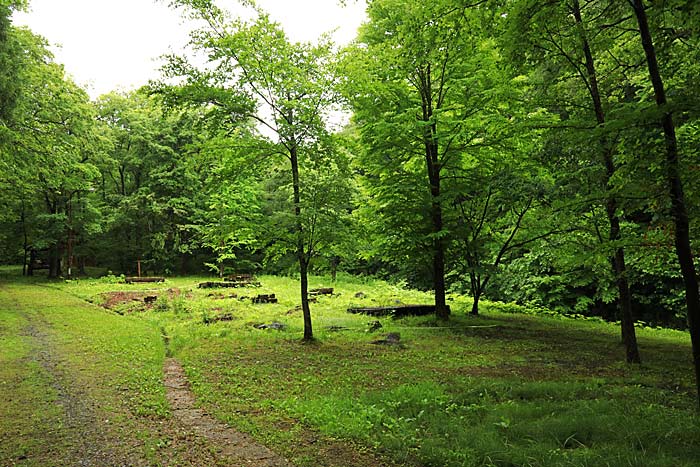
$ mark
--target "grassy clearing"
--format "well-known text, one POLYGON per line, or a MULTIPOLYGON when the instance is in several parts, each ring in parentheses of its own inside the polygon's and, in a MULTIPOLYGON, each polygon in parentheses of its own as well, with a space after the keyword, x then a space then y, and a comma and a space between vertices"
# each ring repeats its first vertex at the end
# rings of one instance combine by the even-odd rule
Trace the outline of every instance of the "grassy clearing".
MULTIPOLYGON (((689 340, 683 332, 638 329, 644 365, 637 367, 623 364, 624 353, 616 326, 604 323, 500 312, 513 308, 485 302, 483 317, 466 316, 471 303, 466 297, 452 297, 453 319, 443 324, 431 318, 381 319, 382 329, 374 333, 368 331, 372 318, 345 313, 346 307, 431 302, 428 295, 377 281, 365 281, 344 277, 333 283, 327 278, 313 278, 312 287, 335 287, 338 296, 322 297, 312 307, 317 343, 301 344, 302 321, 296 282, 285 278, 261 277, 262 288, 218 291, 196 289, 197 278, 172 279, 163 284, 124 285, 102 280, 84 280, 52 285, 94 303, 104 302, 107 291, 146 291, 160 296, 152 308, 135 301, 117 307, 113 324, 141 322, 150 330, 163 330, 169 338, 171 352, 183 362, 201 404, 212 414, 253 435, 302 466, 333 465, 376 465, 372 458, 356 457, 365 450, 387 457, 386 464, 434 466, 521 465, 587 465, 692 466, 700 459, 700 424, 695 414, 689 340), (240 297, 273 292, 281 299, 279 304, 254 305, 240 297), (389 332, 400 332, 403 346, 377 346, 370 342, 389 332), (254 329, 254 323, 284 323, 284 331, 254 329), (213 322, 212 318, 229 314, 233 320, 213 322), (340 449, 348 443, 356 446, 350 450, 340 449)), ((133 405, 148 413, 162 413, 155 386, 151 391, 147 372, 143 392, 151 395, 133 405)), ((117 360, 151 352, 157 362, 163 349, 133 346, 134 354, 117 352, 117 360)))
POLYGON ((62 294, 53 293, 44 286, 35 286, 30 289, 10 287, 9 292, 20 300, 19 305, 29 312, 30 319, 45 321, 56 343, 67 358, 66 365, 78 367, 87 380, 98 374, 110 391, 134 394, 125 404, 129 411, 136 415, 161 416, 168 414, 168 406, 161 380, 163 360, 165 353, 159 330, 150 323, 142 320, 126 319, 90 305, 84 301, 62 294), (36 309, 33 304, 41 304, 36 309))
POLYGON ((85 465, 142 465, 155 466, 215 465, 209 446, 171 426, 168 407, 162 382, 162 368, 165 351, 160 331, 152 322, 118 315, 57 290, 56 283, 47 283, 38 279, 21 279, 14 272, 3 268, 0 272, 0 349, 0 465, 34 467, 85 465))

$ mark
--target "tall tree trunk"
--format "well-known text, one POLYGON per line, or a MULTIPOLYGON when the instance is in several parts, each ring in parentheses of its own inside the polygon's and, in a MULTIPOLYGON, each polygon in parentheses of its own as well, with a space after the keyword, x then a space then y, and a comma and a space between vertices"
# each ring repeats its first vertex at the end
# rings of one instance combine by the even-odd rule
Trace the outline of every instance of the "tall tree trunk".
POLYGON ((694 264, 690 240, 689 221, 680 173, 678 146, 672 114, 666 107, 667 103, 663 81, 660 72, 653 42, 645 10, 641 0, 629 0, 637 19, 641 40, 644 50, 651 82, 654 88, 656 103, 663 111, 661 122, 665 137, 666 153, 666 175, 671 201, 671 212, 675 227, 675 248, 684 282, 686 295, 687 316, 692 346, 692 350, 698 396, 698 401, 700 405, 700 294, 698 288, 698 279, 694 264))
MULTIPOLYGON (((436 235, 433 259, 433 283, 435 291, 435 307, 436 317, 443 320, 449 319, 450 310, 446 303, 445 265, 444 242, 439 235, 443 228, 442 213, 442 209, 439 202, 434 202, 432 207, 433 215, 433 231, 436 235)), ((438 195, 433 195, 435 199, 438 195)), ((439 186, 437 191, 439 194, 439 186)))
POLYGON ((290 150, 290 157, 293 180, 293 198, 295 213, 297 236, 297 257, 299 265, 300 275, 300 288, 302 309, 304 325, 303 340, 308 341, 313 340, 313 333, 310 309, 308 298, 308 266, 309 262, 305 250, 304 238, 303 237, 304 232, 301 217, 301 206, 300 183, 298 160, 298 154, 296 145, 292 142, 290 150))
MULTIPOLYGON (((621 333, 626 352, 626 359, 628 363, 641 363, 635 331, 630 290, 628 281, 623 247, 617 246, 611 258, 611 262, 618 291, 618 306, 621 323, 621 333)), ((584 28, 579 4, 579 0, 573 0, 574 16, 580 31, 580 36, 584 52, 590 92, 598 125, 601 126, 605 124, 605 115, 599 90, 595 65, 590 45, 584 28)), ((605 182, 606 192, 606 211, 609 224, 609 239, 611 243, 619 242, 621 235, 620 222, 617 213, 618 201, 611 193, 611 181, 615 172, 615 167, 612 150, 606 138, 602 137, 600 141, 606 170, 605 182)))
POLYGON ((446 303, 445 264, 445 243, 442 237, 443 223, 442 207, 440 199, 441 191, 441 169, 439 157, 439 149, 436 124, 433 118, 433 111, 431 69, 429 65, 423 70, 419 70, 418 74, 421 84, 420 92, 422 103, 422 121, 426 124, 423 136, 425 149, 426 168, 430 185, 431 201, 431 217, 433 238, 433 284, 435 296, 435 312, 438 319, 445 320, 449 318, 450 310, 446 303))

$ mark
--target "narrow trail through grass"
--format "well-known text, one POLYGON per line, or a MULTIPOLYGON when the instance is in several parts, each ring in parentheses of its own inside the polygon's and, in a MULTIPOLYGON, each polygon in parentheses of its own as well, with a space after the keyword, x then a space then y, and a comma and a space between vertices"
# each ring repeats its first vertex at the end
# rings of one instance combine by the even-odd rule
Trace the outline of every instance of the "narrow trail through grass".
POLYGON ((210 416, 202 409, 197 407, 194 394, 190 390, 183 368, 175 358, 166 358, 164 370, 167 396, 177 421, 198 435, 210 441, 221 449, 221 455, 229 458, 237 465, 242 465, 260 467, 294 467, 290 463, 269 449, 257 443, 249 436, 239 432, 210 416))
POLYGON ((56 466, 69 465, 92 466, 116 466, 139 465, 134 449, 141 441, 121 437, 132 427, 123 425, 103 397, 88 380, 101 381, 100 375, 85 376, 87 365, 76 369, 70 355, 65 353, 57 335, 55 318, 61 307, 52 297, 57 293, 44 289, 0 285, 1 339, 6 342, 18 338, 23 342, 18 346, 8 346, 21 349, 21 355, 10 352, 1 372, 3 383, 14 382, 7 392, 9 396, 2 404, 2 432, 7 434, 0 448, 1 465, 19 465, 56 466))

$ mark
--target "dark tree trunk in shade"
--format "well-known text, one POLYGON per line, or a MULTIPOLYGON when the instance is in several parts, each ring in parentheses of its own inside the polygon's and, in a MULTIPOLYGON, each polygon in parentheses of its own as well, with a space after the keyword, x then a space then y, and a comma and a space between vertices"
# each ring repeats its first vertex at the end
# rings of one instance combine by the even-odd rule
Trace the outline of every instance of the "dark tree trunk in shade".
POLYGON ((432 85, 431 68, 428 64, 424 69, 418 70, 422 108, 422 121, 425 125, 423 135, 423 139, 427 174, 430 185, 431 203, 430 209, 433 238, 433 256, 432 260, 433 284, 435 296, 435 312, 438 319, 445 320, 449 318, 450 310, 446 303, 445 262, 445 243, 442 237, 443 223, 442 205, 440 200, 441 192, 441 168, 436 124, 433 117, 434 107, 432 85))
POLYGON ((299 263, 300 267, 300 287, 302 307, 304 327, 303 341, 309 341, 313 340, 313 331, 308 296, 308 262, 304 259, 300 259, 299 263))
POLYGON ((57 244, 49 247, 49 256, 48 260, 49 264, 49 269, 48 278, 58 278, 62 274, 61 267, 61 248, 57 244))
POLYGON ((473 294, 473 301, 472 308, 470 314, 475 316, 479 314, 479 304, 481 292, 477 292, 473 294))
MULTIPOLYGON (((624 250, 621 246, 617 246, 611 258, 612 267, 618 292, 618 307, 621 323, 621 330, 622 340, 626 350, 626 359, 628 363, 640 363, 640 359, 632 311, 632 304, 626 268, 624 250)), ((605 124, 605 115, 600 94, 596 69, 590 45, 584 29, 578 0, 573 0, 573 11, 575 19, 580 28, 580 36, 584 52, 586 68, 589 84, 588 88, 592 100, 597 122, 601 126, 605 124)), ((606 200, 606 212, 609 224, 609 240, 613 243, 619 242, 621 238, 620 221, 617 213, 618 201, 611 193, 611 181, 615 173, 615 167, 612 150, 608 141, 603 137, 600 142, 603 155, 603 160, 606 170, 605 174, 606 200)))
POLYGON ((692 346, 692 351, 698 397, 698 401, 700 405, 700 294, 698 288, 698 279, 694 264, 690 240, 689 221, 680 172, 679 152, 672 113, 667 109, 667 100, 645 9, 641 0, 629 0, 636 16, 641 40, 644 50, 651 82, 653 86, 657 105, 664 111, 661 122, 665 138, 666 154, 666 175, 671 203, 671 213, 675 228, 674 243, 684 283, 686 295, 687 316, 692 346))

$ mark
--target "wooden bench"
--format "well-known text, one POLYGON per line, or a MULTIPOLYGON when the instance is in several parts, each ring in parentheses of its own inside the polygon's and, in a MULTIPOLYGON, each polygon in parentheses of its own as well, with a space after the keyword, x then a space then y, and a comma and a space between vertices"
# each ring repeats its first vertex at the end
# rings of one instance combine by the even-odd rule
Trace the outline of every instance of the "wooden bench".
POLYGON ((30 269, 34 270, 45 269, 50 269, 50 264, 46 261, 40 260, 38 259, 33 261, 30 265, 30 269))

